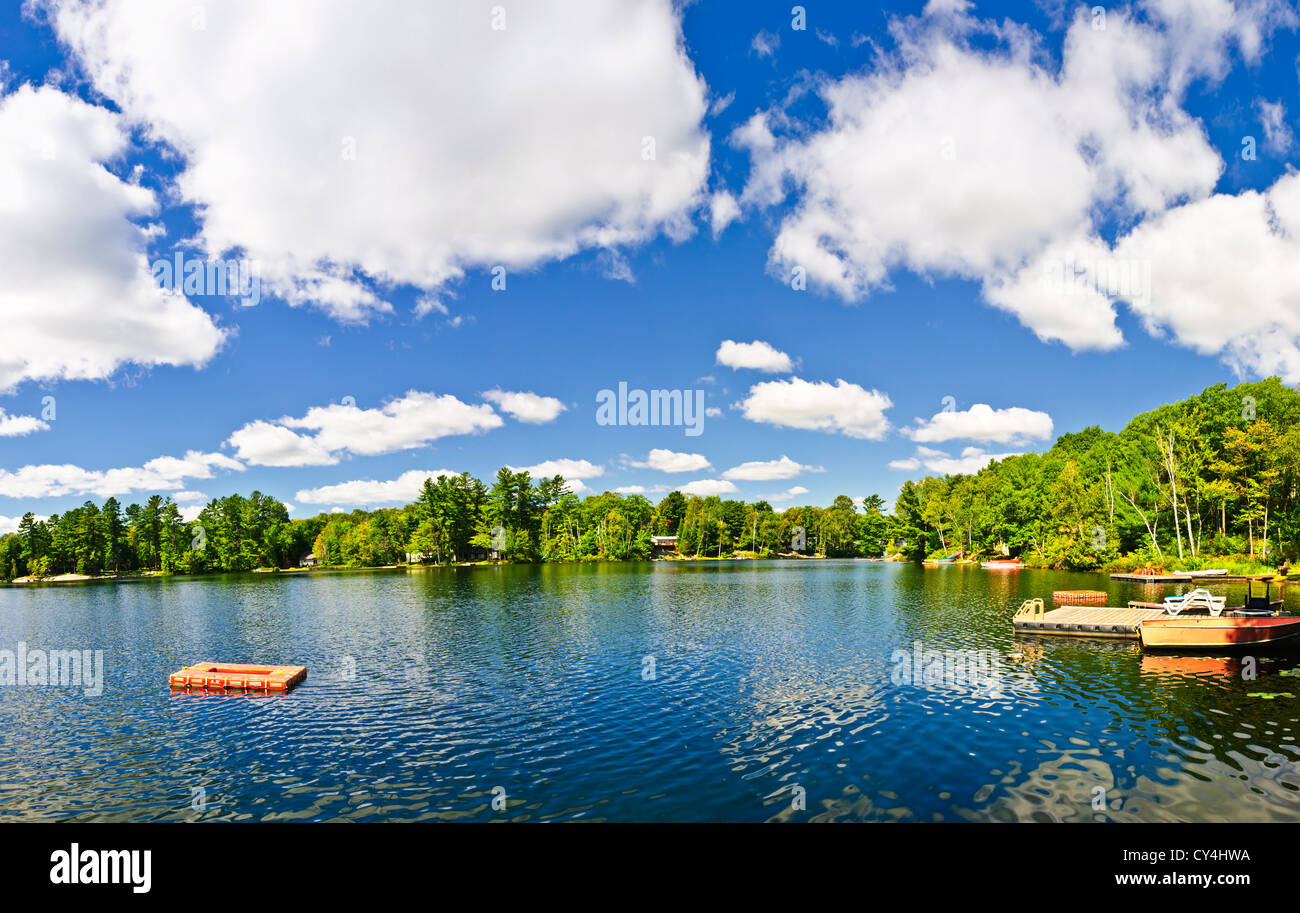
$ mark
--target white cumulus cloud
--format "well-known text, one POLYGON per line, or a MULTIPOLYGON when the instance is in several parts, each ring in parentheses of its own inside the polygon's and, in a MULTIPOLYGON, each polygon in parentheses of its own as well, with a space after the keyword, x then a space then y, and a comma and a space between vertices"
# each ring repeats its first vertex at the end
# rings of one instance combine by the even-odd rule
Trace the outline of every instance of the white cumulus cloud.
POLYGON ((776 349, 767 342, 757 340, 749 343, 743 343, 725 339, 716 352, 716 363, 737 369, 750 369, 768 373, 790 373, 793 369, 793 362, 787 354, 776 349))
POLYGON ((650 451, 645 461, 633 461, 629 465, 638 468, 645 468, 670 473, 697 471, 711 468, 710 462, 704 455, 696 453, 675 452, 667 449, 656 449, 650 451))
POLYGON ((835 384, 792 378, 788 380, 769 381, 754 385, 739 406, 744 417, 752 421, 800 429, 839 433, 855 438, 881 440, 891 427, 884 413, 893 403, 886 394, 838 379, 835 384))
POLYGON ((1137 227, 1116 246, 1119 256, 1153 263, 1150 296, 1131 305, 1150 332, 1169 334, 1181 344, 1203 354, 1216 355, 1239 373, 1278 374, 1289 383, 1300 383, 1300 173, 1284 175, 1265 192, 1245 191, 1235 195, 1218 194, 1174 209, 1137 227))
POLYGON ((351 507, 414 502, 418 497, 425 480, 429 478, 436 479, 439 475, 456 476, 460 473, 450 470, 443 469, 426 471, 413 470, 404 473, 396 479, 382 481, 376 480, 354 480, 321 487, 299 490, 295 496, 295 500, 303 503, 321 505, 345 505, 351 507))
POLYGON ((338 462, 338 457, 308 435, 303 435, 283 426, 260 420, 246 424, 231 435, 227 442, 233 448, 240 458, 254 465, 283 467, 289 466, 330 465, 338 462))
POLYGON ((772 503, 784 503, 793 500, 795 497, 807 494, 809 490, 802 486, 793 486, 785 491, 764 496, 762 499, 772 503))
POLYGON ((665 234, 679 240, 692 233, 691 215, 703 204, 711 141, 702 127, 709 92, 685 53, 678 8, 668 0, 612 0, 597 7, 555 0, 508 5, 485 2, 318 3, 313 0, 232 0, 211 8, 160 2, 106 4, 69 0, 37 0, 49 12, 58 36, 93 83, 151 138, 174 147, 183 163, 175 185, 183 202, 196 205, 200 241, 210 253, 239 248, 261 265, 263 282, 294 304, 313 304, 344 321, 361 321, 391 309, 383 290, 399 283, 432 290, 476 267, 524 268, 589 249, 611 250, 665 234))
POLYGON ((1257 63, 1269 33, 1280 28, 1296 28, 1297 18, 1293 5, 1283 0, 1145 0, 1140 3, 1154 20, 1162 24, 1169 41, 1170 83, 1180 89, 1191 80, 1200 77, 1216 81, 1226 75, 1230 65, 1230 52, 1235 49, 1246 62, 1257 63))
POLYGON ((554 420, 567 407, 558 399, 527 392, 507 392, 495 389, 482 393, 483 397, 494 404, 505 413, 522 422, 534 424, 543 424, 554 420))
POLYGON ((739 205, 734 195, 727 191, 721 190, 711 194, 709 203, 711 232, 716 239, 730 223, 740 216, 741 212, 739 205))
POLYGON ((986 467, 990 461, 998 461, 1021 454, 1017 453, 989 453, 981 448, 971 446, 963 449, 960 456, 954 457, 944 451, 925 447, 918 447, 915 458, 891 461, 889 469, 911 471, 923 466, 928 472, 941 475, 973 474, 986 467))
POLYGON ((823 471, 820 467, 804 465, 792 460, 783 454, 779 459, 767 461, 749 461, 728 469, 722 474, 724 478, 733 480, 762 481, 778 480, 791 478, 803 472, 818 472, 823 471))
POLYGON ((696 480, 679 487, 680 491, 685 494, 703 497, 735 493, 739 490, 731 481, 713 479, 696 480))
MULTIPOLYGON (((562 458, 543 462, 529 466, 509 466, 513 472, 528 472, 534 479, 547 478, 559 475, 570 482, 598 477, 604 475, 604 467, 583 459, 562 458)), ((571 484, 570 486, 575 492, 579 490, 571 484)))
MULTIPOLYGON (((1122 257, 1101 232, 1136 225, 1212 193, 1224 166, 1203 125, 1182 107, 1182 89, 1193 76, 1221 76, 1223 56, 1234 47, 1251 60, 1270 31, 1295 21, 1270 2, 1232 4, 1224 0, 1146 2, 1147 16, 1129 7, 1106 8, 1103 28, 1095 28, 1089 8, 1079 8, 1066 29, 1059 62, 1042 54, 1043 37, 1016 23, 977 20, 962 6, 931 6, 927 15, 893 21, 894 50, 881 52, 869 71, 815 83, 828 114, 824 124, 809 129, 780 108, 759 112, 732 134, 731 143, 749 151, 753 168, 740 200, 745 205, 772 206, 794 195, 769 253, 769 267, 786 282, 799 269, 810 282, 851 302, 890 285, 900 269, 930 278, 957 277, 977 282, 987 303, 1012 313, 1042 340, 1061 342, 1074 349, 1114 349, 1124 343, 1116 318, 1116 303, 1144 297, 1147 288, 1110 288, 1102 280, 1122 257), (1076 268, 1083 281, 1059 282, 1067 268, 1072 279, 1076 268)), ((1152 283, 1158 285, 1172 264, 1151 260, 1152 283)))
POLYGON ((906 436, 919 443, 936 443, 957 439, 972 440, 987 443, 1017 444, 1032 440, 1049 439, 1053 430, 1053 421, 1047 413, 1016 407, 995 409, 988 405, 976 403, 966 410, 941 411, 928 419, 917 418, 915 427, 902 430, 906 436))
POLYGON ((28 465, 15 470, 0 470, 0 497, 33 499, 38 498, 93 494, 102 498, 122 495, 137 491, 158 492, 182 489, 186 480, 212 478, 214 470, 244 471, 244 464, 222 454, 190 451, 183 457, 158 457, 139 467, 127 467, 104 470, 88 470, 74 464, 54 464, 28 465))
POLYGON ((452 396, 412 390, 379 408, 367 408, 341 403, 312 408, 300 418, 285 416, 273 422, 259 420, 246 424, 227 440, 239 458, 255 465, 282 466, 325 465, 335 463, 344 454, 372 456, 421 447, 445 436, 475 433, 501 427, 505 422, 487 405, 470 405, 452 396))
POLYGON ((639 495, 646 495, 662 493, 667 491, 668 487, 664 485, 658 485, 649 487, 638 485, 629 485, 615 488, 614 492, 626 495, 638 494, 639 495))
POLYGON ((47 87, 22 86, 0 99, 0 239, 4 288, 0 301, 4 345, 0 355, 0 392, 29 380, 94 380, 108 377, 124 364, 202 367, 222 346, 226 335, 206 312, 183 297, 166 294, 152 276, 146 252, 146 232, 130 220, 155 214, 158 204, 151 190, 118 178, 104 166, 119 159, 130 143, 129 125, 118 115, 47 87))
POLYGON ((36 431, 49 430, 50 425, 46 422, 33 416, 7 414, 4 409, 0 407, 0 437, 15 437, 24 436, 36 431))
POLYGON ((0 535, 3 535, 17 532, 22 518, 20 517, 9 517, 0 515, 0 535))
POLYGON ((1285 154, 1294 143, 1294 134, 1287 120, 1284 105, 1280 102, 1270 102, 1261 98, 1256 100, 1255 107, 1265 132, 1265 145, 1273 152, 1280 155, 1285 154))

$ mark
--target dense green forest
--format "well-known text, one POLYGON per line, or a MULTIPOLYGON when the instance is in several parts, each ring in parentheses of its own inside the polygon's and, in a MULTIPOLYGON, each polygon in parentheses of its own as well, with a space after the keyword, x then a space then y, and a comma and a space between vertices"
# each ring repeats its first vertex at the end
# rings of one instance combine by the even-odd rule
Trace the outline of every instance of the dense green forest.
POLYGON ((467 474, 426 479, 418 500, 403 507, 290 519, 284 503, 260 493, 214 499, 189 523, 172 500, 158 495, 124 508, 114 497, 41 520, 26 514, 17 532, 0 536, 0 579, 67 574, 195 573, 293 567, 310 552, 325 566, 370 567, 403 563, 412 552, 428 563, 449 563, 495 556, 516 561, 635 560, 651 557, 650 535, 676 535, 680 555, 710 557, 799 553, 832 557, 898 555, 916 560, 939 554, 1014 555, 1033 565, 1081 569, 1156 564, 1190 568, 1230 560, 1275 565, 1295 559, 1300 541, 1300 394, 1274 379, 1235 386, 1216 385, 1185 401, 1138 415, 1118 434, 1093 427, 1061 436, 1050 450, 993 461, 978 473, 905 481, 890 516, 881 497, 837 497, 829 507, 793 507, 777 513, 769 503, 670 493, 656 505, 641 495, 573 495, 562 476, 536 480, 503 467, 490 485, 467 474))
POLYGON ((235 495, 211 501, 193 522, 185 522, 176 503, 159 495, 123 509, 116 499, 86 504, 42 521, 27 513, 17 532, 0 537, 0 578, 28 576, 222 572, 296 566, 310 552, 325 566, 372 567, 403 563, 410 552, 433 564, 480 559, 494 553, 507 560, 529 561, 646 559, 651 555, 650 535, 679 535, 679 549, 688 555, 725 556, 743 552, 770 555, 788 551, 802 527, 802 553, 835 556, 882 553, 889 527, 882 499, 872 496, 861 505, 842 495, 829 508, 797 507, 776 514, 770 505, 670 493, 656 506, 642 496, 607 493, 578 498, 560 476, 533 481, 528 474, 502 468, 491 486, 467 474, 427 479, 416 502, 405 507, 329 514, 291 520, 283 503, 256 491, 248 498, 235 495))
POLYGON ((996 461, 973 475, 931 477, 905 483, 897 499, 890 528, 913 558, 961 550, 971 554, 1008 552, 1036 565, 1082 569, 1140 563, 1192 568, 1226 556, 1274 566, 1295 559, 1300 538, 1300 393, 1273 379, 1230 387, 1220 383, 1186 400, 1135 416, 1118 434, 1093 427, 1061 436, 1049 451, 996 461))

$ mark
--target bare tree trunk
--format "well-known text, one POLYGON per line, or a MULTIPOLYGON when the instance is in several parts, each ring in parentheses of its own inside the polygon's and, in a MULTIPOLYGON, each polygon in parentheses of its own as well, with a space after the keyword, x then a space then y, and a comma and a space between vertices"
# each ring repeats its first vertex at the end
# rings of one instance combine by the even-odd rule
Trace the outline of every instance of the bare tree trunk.
POLYGON ((1269 504, 1267 499, 1265 503, 1263 522, 1263 549, 1265 557, 1267 557, 1268 546, 1269 508, 1269 504))
POLYGON ((1147 516, 1137 505, 1134 499, 1121 492, 1122 497, 1126 500, 1142 520, 1146 528, 1157 557, 1162 559, 1162 554, 1156 536, 1155 529, 1148 520, 1147 516))
POLYGON ((1173 510, 1173 515, 1179 558, 1183 559, 1183 549, 1178 504, 1176 473, 1177 469, 1174 448, 1174 441, 1173 432, 1169 431, 1169 438, 1167 446, 1161 431, 1157 430, 1156 435, 1157 445, 1165 464, 1170 486, 1170 500, 1173 510))
POLYGON ((1107 468, 1105 477, 1106 481, 1108 512, 1109 522, 1113 527, 1115 513, 1114 492, 1113 481, 1110 462, 1108 458, 1107 463, 1107 468))

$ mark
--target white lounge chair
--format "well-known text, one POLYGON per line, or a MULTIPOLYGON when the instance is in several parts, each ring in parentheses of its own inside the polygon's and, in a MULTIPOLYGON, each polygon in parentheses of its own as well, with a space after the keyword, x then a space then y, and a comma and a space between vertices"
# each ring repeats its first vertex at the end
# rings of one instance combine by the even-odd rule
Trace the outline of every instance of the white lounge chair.
POLYGON ((1213 617, 1219 617, 1224 610, 1226 601, 1225 596, 1215 596, 1206 589, 1202 588, 1197 588, 1180 596, 1166 597, 1164 601, 1165 611, 1168 615, 1176 616, 1191 609, 1203 608, 1213 617))

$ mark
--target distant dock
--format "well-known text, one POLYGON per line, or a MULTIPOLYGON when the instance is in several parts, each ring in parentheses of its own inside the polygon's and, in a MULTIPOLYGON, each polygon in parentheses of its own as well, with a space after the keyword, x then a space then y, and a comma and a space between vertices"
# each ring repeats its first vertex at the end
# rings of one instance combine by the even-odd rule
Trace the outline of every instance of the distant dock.
POLYGON ((1109 578, 1119 581, 1147 583, 1173 583, 1192 582, 1195 578, 1189 574, 1159 574, 1149 575, 1118 573, 1112 573, 1109 578))
POLYGON ((1279 575, 1271 574, 1232 574, 1226 571, 1193 571, 1184 573, 1164 574, 1113 573, 1109 575, 1112 580, 1128 582, 1149 583, 1186 583, 1195 581, 1205 583, 1253 580, 1257 581, 1279 579, 1279 575))

